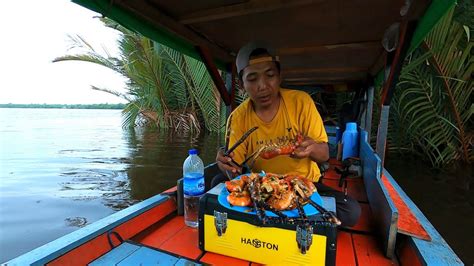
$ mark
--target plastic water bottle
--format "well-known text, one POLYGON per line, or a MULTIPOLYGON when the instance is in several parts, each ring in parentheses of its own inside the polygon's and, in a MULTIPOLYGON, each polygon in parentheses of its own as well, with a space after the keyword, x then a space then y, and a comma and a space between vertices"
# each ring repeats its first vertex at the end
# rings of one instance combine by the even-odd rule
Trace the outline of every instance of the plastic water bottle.
POLYGON ((194 149, 189 150, 189 155, 184 162, 183 167, 183 174, 184 178, 183 183, 185 224, 191 227, 198 227, 199 201, 201 197, 204 193, 205 188, 204 173, 204 166, 203 162, 197 154, 197 150, 194 149))
POLYGON ((349 157, 358 157, 359 155, 359 141, 357 127, 357 123, 353 122, 350 122, 346 124, 346 128, 343 134, 342 139, 343 148, 342 155, 342 160, 344 160, 349 157))

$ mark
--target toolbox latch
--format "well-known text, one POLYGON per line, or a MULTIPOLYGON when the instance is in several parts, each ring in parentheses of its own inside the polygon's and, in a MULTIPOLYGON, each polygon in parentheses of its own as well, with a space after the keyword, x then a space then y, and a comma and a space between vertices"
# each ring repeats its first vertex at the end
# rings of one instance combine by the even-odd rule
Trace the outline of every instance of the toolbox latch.
POLYGON ((226 231, 227 225, 227 213, 225 212, 219 212, 215 210, 214 211, 214 222, 215 226, 218 236, 222 236, 226 231))
POLYGON ((299 249, 302 254, 306 254, 306 251, 308 251, 312 243, 313 235, 313 227, 309 224, 306 224, 302 225, 297 225, 296 230, 296 239, 298 246, 299 249))

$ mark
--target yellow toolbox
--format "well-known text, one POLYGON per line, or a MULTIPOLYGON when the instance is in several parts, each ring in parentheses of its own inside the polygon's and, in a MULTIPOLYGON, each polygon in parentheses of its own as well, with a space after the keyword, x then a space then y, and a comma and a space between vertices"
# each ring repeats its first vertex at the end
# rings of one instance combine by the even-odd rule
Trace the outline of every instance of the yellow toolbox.
POLYGON ((268 265, 335 265, 337 228, 335 224, 325 221, 319 213, 308 217, 312 225, 297 225, 289 223, 281 223, 270 225, 264 225, 255 213, 236 211, 219 202, 218 197, 224 186, 220 185, 204 195, 200 200, 199 223, 199 246, 203 250, 251 261, 268 265))

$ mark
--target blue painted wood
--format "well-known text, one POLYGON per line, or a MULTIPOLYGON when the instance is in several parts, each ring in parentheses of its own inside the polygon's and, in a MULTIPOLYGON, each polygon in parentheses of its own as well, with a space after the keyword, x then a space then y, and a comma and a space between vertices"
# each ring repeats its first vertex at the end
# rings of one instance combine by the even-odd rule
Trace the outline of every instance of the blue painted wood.
POLYGON ((176 266, 189 266, 198 265, 202 265, 202 264, 192 261, 182 258, 180 259, 179 259, 177 263, 173 264, 176 266))
POLYGON ((398 215, 398 212, 386 189, 383 185, 381 179, 381 161, 378 155, 374 151, 367 141, 367 137, 368 135, 366 131, 361 130, 360 143, 360 154, 363 170, 363 177, 369 203, 372 213, 376 229, 383 240, 384 246, 384 253, 388 258, 392 258, 394 255, 396 239, 398 215))
POLYGON ((140 246, 125 242, 118 246, 102 256, 95 260, 92 263, 88 264, 92 266, 109 265, 114 265, 118 263, 126 258, 140 248, 140 246))
POLYGON ((327 134, 334 134, 335 136, 337 129, 337 127, 335 126, 331 126, 325 125, 325 130, 327 134))
POLYGON ((427 241, 409 236, 411 242, 426 265, 464 265, 459 258, 434 227, 415 204, 407 195, 385 168, 383 172, 385 176, 391 183, 393 187, 404 201, 418 220, 428 233, 432 239, 432 241, 427 241))
POLYGON ((163 203, 169 199, 169 197, 164 195, 157 195, 111 215, 87 226, 55 240, 31 251, 6 263, 9 265, 42 265, 77 247, 98 236, 139 215, 163 203))
MULTIPOLYGON (((173 265, 178 262, 179 258, 173 256, 153 249, 146 247, 142 246, 132 254, 114 265, 120 266, 141 265, 173 265)), ((108 264, 111 265, 113 264, 108 264)))

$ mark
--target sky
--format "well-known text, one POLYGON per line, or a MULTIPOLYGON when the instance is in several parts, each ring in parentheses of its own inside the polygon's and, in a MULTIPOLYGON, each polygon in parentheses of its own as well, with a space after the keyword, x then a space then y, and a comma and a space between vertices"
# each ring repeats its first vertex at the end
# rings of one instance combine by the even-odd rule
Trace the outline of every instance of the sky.
POLYGON ((116 96, 104 92, 92 90, 91 85, 118 91, 124 92, 124 78, 107 68, 90 63, 73 61, 52 63, 54 58, 68 54, 76 54, 71 48, 71 42, 68 35, 79 35, 86 39, 97 51, 103 51, 101 47, 106 47, 107 51, 113 55, 118 55, 116 41, 119 36, 117 32, 102 25, 98 18, 93 18, 98 14, 66 0, 50 0, 46 1, 28 0, 6 1, 0 10, 0 23, 1 27, 0 40, 0 103, 46 104, 84 104, 107 103, 125 103, 126 101, 116 96))

